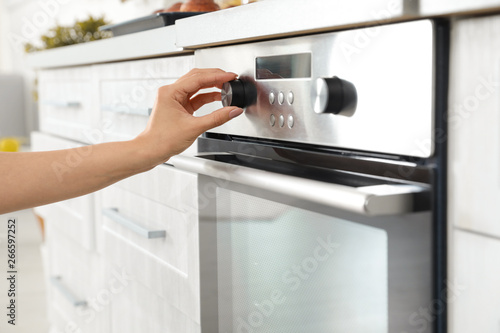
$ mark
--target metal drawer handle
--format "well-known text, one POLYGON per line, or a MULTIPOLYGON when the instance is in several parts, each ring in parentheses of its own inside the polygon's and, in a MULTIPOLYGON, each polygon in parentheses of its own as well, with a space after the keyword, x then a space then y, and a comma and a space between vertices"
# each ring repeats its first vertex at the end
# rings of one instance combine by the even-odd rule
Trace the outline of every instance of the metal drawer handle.
POLYGON ((150 116, 151 112, 152 112, 153 108, 143 108, 133 109, 125 107, 105 105, 102 105, 101 108, 102 111, 107 111, 116 113, 133 114, 135 115, 150 116))
POLYGON ((58 107, 65 108, 77 108, 81 107, 81 102, 75 101, 43 101, 42 104, 48 106, 58 107))
POLYGON ((125 217, 119 213, 117 208, 104 208, 102 211, 103 215, 118 223, 128 229, 145 238, 149 239, 158 238, 162 238, 166 237, 166 230, 149 230, 143 227, 134 221, 129 219, 125 217))
POLYGON ((51 283, 52 283, 56 288, 74 307, 85 306, 87 305, 87 301, 77 298, 61 281, 61 277, 59 276, 54 276, 50 278, 51 283))
MULTIPOLYGON (((368 216, 397 215, 417 211, 416 203, 421 195, 429 192, 429 188, 422 186, 399 184, 385 184, 357 187, 329 183, 276 173, 202 158, 183 155, 178 155, 170 158, 169 163, 175 167, 185 171, 192 172, 265 190, 293 197, 368 216)), ((419 205, 418 210, 424 210, 429 208, 425 198, 419 205)), ((212 153, 209 155, 229 155, 225 153, 212 153)))

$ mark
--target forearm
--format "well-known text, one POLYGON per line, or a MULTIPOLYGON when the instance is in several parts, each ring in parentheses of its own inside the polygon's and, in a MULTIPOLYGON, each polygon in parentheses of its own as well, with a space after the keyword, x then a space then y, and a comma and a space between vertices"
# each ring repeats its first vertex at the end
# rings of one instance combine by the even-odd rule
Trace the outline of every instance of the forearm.
POLYGON ((154 160, 149 152, 145 150, 146 145, 140 142, 141 138, 130 141, 106 143, 71 149, 42 152, 12 153, 1 153, 0 158, 0 214, 8 212, 41 205, 83 195, 103 188, 129 176, 151 169, 162 161, 154 160))
POLYGON ((219 69, 194 69, 179 79, 174 84, 159 88, 152 114, 144 131, 132 141, 108 143, 66 150, 43 152, 17 153, 0 153, 0 214, 59 201, 79 196, 101 189, 122 179, 150 169, 157 165, 166 161, 172 156, 183 151, 193 143, 200 134, 214 127, 218 126, 243 113, 242 109, 231 107, 222 108, 202 117, 196 117, 192 114, 204 104, 220 100, 220 93, 215 92, 196 94, 202 89, 217 87, 221 88, 223 83, 235 79, 237 74, 225 72, 219 69))

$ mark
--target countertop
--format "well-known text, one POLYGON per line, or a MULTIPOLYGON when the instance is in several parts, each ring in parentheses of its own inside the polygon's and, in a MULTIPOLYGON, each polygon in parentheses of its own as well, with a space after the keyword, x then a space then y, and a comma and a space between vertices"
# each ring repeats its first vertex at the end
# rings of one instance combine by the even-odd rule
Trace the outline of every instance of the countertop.
POLYGON ((376 25, 391 22, 397 22, 421 18, 441 16, 461 16, 479 13, 500 11, 500 0, 352 0, 267 0, 259 2, 183 19, 177 20, 175 25, 103 40, 34 53, 27 56, 29 65, 34 68, 52 68, 137 59, 189 53, 199 48, 310 33, 339 30, 359 26, 376 25))

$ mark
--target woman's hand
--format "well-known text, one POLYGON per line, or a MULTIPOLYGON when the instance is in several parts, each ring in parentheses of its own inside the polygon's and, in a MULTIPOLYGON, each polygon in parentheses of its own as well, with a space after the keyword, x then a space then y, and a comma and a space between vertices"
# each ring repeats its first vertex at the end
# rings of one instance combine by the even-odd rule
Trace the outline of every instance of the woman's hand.
POLYGON ((147 153, 154 165, 160 164, 166 161, 172 156, 180 153, 186 149, 204 132, 210 129, 221 125, 242 113, 243 109, 232 107, 225 107, 201 117, 196 117, 192 114, 204 104, 220 100, 220 92, 197 93, 202 89, 216 87, 220 89, 224 82, 236 79, 236 74, 217 69, 194 69, 180 78, 173 84, 159 88, 157 96, 150 119, 146 128, 136 139, 142 146, 150 150, 147 153))
POLYGON ((241 114, 243 110, 238 108, 230 107, 223 108, 203 117, 194 117, 193 112, 206 103, 220 100, 220 93, 215 92, 196 94, 200 89, 215 87, 221 88, 223 83, 237 78, 235 73, 228 73, 218 69, 194 69, 173 84, 160 88, 153 111, 146 129, 136 138, 130 141, 110 142, 70 149, 41 152, 0 153, 0 203, 0 214, 63 200, 86 194, 101 189, 127 177, 149 170, 188 148, 201 133, 220 125, 241 114))

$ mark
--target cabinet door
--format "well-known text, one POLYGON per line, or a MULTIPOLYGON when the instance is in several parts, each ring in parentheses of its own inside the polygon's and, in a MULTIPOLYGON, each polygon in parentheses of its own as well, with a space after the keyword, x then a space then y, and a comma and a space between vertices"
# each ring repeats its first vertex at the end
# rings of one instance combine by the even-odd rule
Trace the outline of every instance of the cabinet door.
POLYGON ((500 105, 499 101, 500 85, 500 15, 459 20, 455 22, 452 28, 450 82, 449 115, 448 121, 449 131, 449 192, 449 217, 452 225, 465 229, 500 237, 500 105))
POLYGON ((50 216, 47 220, 47 235, 46 239, 48 259, 48 291, 49 317, 51 324, 63 332, 107 332, 109 325, 109 302, 110 292, 104 282, 103 277, 102 261, 95 253, 87 251, 70 239, 52 223, 54 216, 50 216))
POLYGON ((451 257, 453 261, 448 284, 447 297, 450 307, 450 332, 456 333, 487 332, 495 333, 500 331, 500 239, 483 236, 459 230, 455 230, 451 236, 454 240, 451 257))
POLYGON ((39 73, 39 109, 40 129, 44 132, 55 134, 67 138, 76 140, 82 142, 90 143, 92 132, 98 122, 98 112, 94 104, 95 88, 92 82, 92 72, 89 66, 84 67, 44 70, 39 73))
POLYGON ((194 67, 194 57, 190 55, 182 56, 125 62, 120 63, 97 65, 93 68, 95 75, 99 81, 99 107, 101 115, 101 125, 104 141, 128 140, 133 138, 145 129, 149 116, 154 104, 158 88, 172 83, 194 67))
MULTIPOLYGON (((44 217, 47 221, 57 227, 67 237, 87 250, 93 250, 95 246, 95 231, 94 208, 94 195, 91 194, 79 197, 36 208, 37 213, 44 217)), ((73 148, 82 146, 82 144, 74 141, 64 139, 38 132, 33 132, 31 136, 32 151, 43 151, 65 149, 73 148)))
MULTIPOLYGON (((106 261, 112 265, 126 268, 143 289, 155 299, 164 301, 165 317, 178 312, 183 314, 182 325, 198 327, 200 322, 198 230, 197 189, 196 175, 176 170, 168 166, 160 166, 150 171, 122 181, 98 193, 96 217, 102 231, 102 237, 98 247, 106 261), (163 231, 162 237, 145 238, 147 231, 152 232, 163 231)), ((136 303, 133 298, 126 302, 131 308, 126 311, 137 311, 137 316, 141 313, 137 302, 145 300, 135 291, 129 297, 139 297, 136 303)), ((125 301, 116 306, 122 308, 125 301)))
MULTIPOLYGON (((158 295, 155 291, 143 285, 132 272, 129 277, 130 281, 120 291, 113 295, 110 306, 111 326, 111 333, 135 333, 139 332, 158 333, 197 333, 201 332, 200 326, 199 322, 194 321, 190 316, 175 306, 167 299, 158 295)), ((109 264, 115 270, 124 269, 109 264)))

